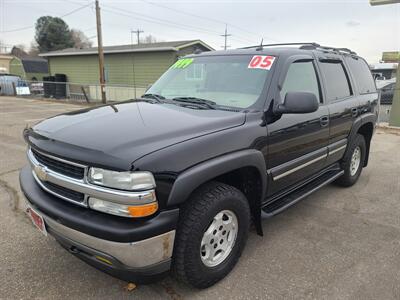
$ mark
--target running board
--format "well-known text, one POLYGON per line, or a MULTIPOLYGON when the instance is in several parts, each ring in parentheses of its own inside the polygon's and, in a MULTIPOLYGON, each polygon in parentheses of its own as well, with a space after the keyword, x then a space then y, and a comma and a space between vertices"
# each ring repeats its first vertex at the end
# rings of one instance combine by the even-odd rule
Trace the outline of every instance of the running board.
POLYGON ((324 186, 332 182, 345 173, 343 170, 330 170, 317 178, 286 196, 272 202, 262 207, 261 214, 262 218, 268 218, 273 216, 281 212, 292 205, 303 199, 324 186))

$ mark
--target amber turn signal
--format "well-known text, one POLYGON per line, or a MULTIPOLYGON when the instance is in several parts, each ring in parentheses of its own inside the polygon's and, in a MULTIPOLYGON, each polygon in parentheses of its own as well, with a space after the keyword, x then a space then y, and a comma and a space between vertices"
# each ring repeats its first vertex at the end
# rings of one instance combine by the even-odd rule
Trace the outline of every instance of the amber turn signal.
POLYGON ((153 202, 153 203, 143 205, 135 206, 129 206, 128 208, 129 214, 133 217, 145 217, 154 214, 158 209, 158 204, 157 202, 153 202))

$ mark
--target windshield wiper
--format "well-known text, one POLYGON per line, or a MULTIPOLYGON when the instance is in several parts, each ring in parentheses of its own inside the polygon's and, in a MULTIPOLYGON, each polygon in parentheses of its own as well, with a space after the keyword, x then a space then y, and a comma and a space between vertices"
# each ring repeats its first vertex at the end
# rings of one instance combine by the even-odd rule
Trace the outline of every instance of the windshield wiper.
POLYGON ((216 103, 210 100, 194 97, 176 97, 171 99, 178 102, 181 102, 193 104, 199 104, 203 106, 205 106, 210 109, 216 109, 216 103))
POLYGON ((157 100, 155 101, 159 102, 163 102, 160 100, 164 100, 166 98, 163 96, 158 94, 148 93, 149 94, 145 94, 140 98, 145 98, 157 100))

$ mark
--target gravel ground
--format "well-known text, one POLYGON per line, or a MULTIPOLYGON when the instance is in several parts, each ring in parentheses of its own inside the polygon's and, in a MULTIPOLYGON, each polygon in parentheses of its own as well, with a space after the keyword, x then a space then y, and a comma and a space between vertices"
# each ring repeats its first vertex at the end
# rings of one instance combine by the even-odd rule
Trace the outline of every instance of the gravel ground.
POLYGON ((85 299, 90 298, 103 299, 119 299, 131 297, 153 299, 211 298, 230 299, 248 298, 277 299, 400 299, 400 132, 380 130, 374 136, 371 151, 370 163, 355 186, 345 189, 330 184, 279 215, 263 223, 265 234, 263 238, 251 232, 247 246, 239 263, 228 277, 209 289, 199 291, 180 284, 170 277, 151 285, 141 285, 131 292, 126 290, 127 283, 111 277, 87 265, 64 250, 51 238, 45 238, 33 226, 23 212, 25 207, 18 183, 19 169, 26 164, 25 152, 26 148, 21 135, 23 128, 44 118, 80 108, 78 105, 5 97, 0 98, 0 299, 29 299, 33 298, 54 299, 85 299))

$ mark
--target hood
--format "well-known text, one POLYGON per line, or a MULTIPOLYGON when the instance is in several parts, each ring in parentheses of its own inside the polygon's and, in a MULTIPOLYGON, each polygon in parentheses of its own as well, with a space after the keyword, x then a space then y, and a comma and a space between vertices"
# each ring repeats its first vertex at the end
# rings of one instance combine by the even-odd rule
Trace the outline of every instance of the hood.
POLYGON ((118 169, 126 169, 131 163, 147 154, 183 141, 229 128, 242 125, 245 121, 245 113, 217 110, 193 109, 171 104, 155 104, 144 102, 130 101, 67 113, 45 120, 35 126, 27 134, 29 142, 40 149, 61 156, 96 165, 113 165, 118 169))

